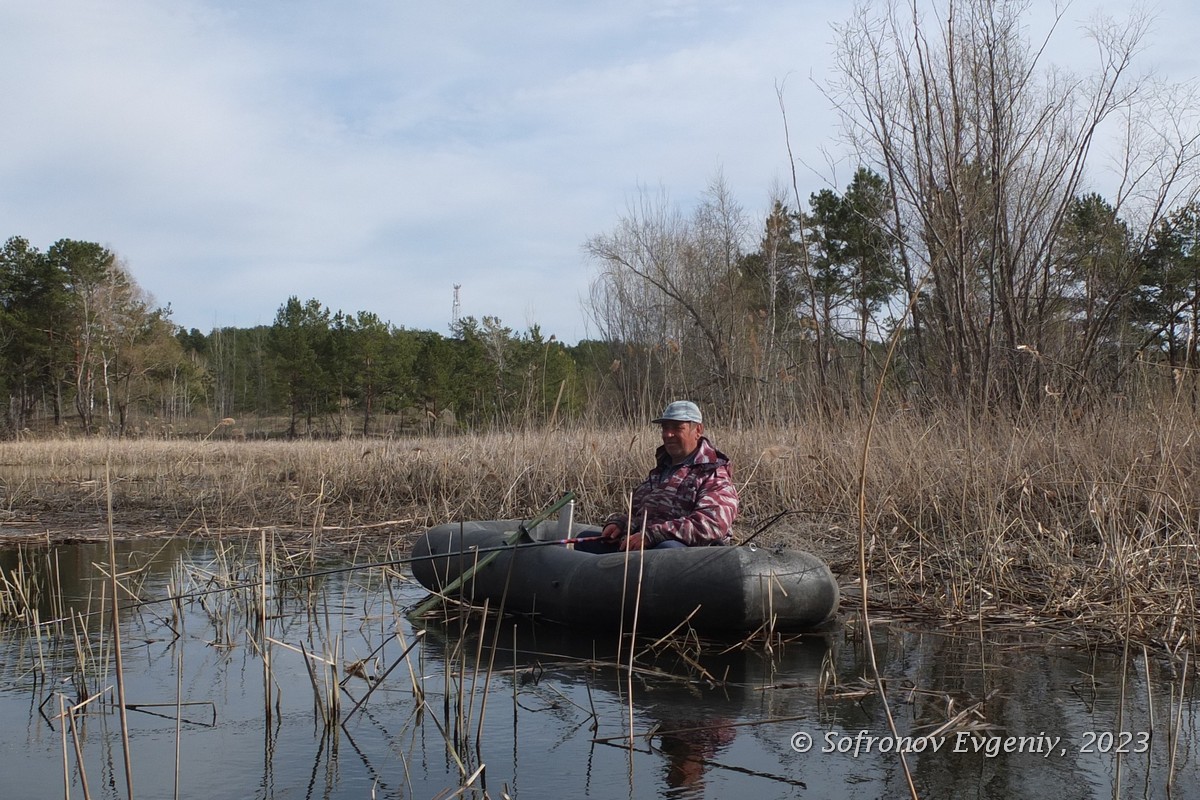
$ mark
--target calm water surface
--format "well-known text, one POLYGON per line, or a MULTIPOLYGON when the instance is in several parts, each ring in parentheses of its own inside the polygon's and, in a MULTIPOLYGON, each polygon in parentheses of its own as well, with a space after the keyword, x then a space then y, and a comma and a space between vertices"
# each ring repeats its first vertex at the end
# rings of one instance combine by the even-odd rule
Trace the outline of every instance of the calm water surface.
MULTIPOLYGON (((453 795, 474 775, 465 797, 701 798, 904 797, 909 793, 897 746, 903 748, 920 797, 1037 797, 1084 798, 1200 797, 1193 676, 1183 685, 1167 665, 1133 652, 1122 683, 1122 655, 1056 648, 1035 638, 876 628, 876 660, 886 678, 899 741, 891 737, 884 706, 863 679, 868 673, 863 643, 850 626, 781 644, 637 640, 633 673, 615 635, 583 636, 552 626, 489 622, 416 628, 402 613, 425 594, 402 574, 373 569, 270 585, 266 631, 260 630, 255 590, 212 591, 233 582, 258 580, 258 541, 219 546, 173 541, 124 543, 118 560, 124 583, 144 601, 184 592, 213 591, 178 603, 153 603, 123 613, 122 632, 135 798, 424 798, 453 795)), ((99 606, 106 595, 106 548, 79 545, 26 553, 24 571, 62 589, 62 602, 43 599, 39 612, 44 620, 70 611, 72 621, 33 632, 24 622, 0 626, 0 780, 3 798, 127 797, 110 634, 99 606), (60 709, 101 694, 77 714, 73 730, 60 709)), ((272 576, 333 569, 345 564, 296 558, 267 566, 272 576)), ((18 554, 0 551, 0 567, 13 574, 18 554)))

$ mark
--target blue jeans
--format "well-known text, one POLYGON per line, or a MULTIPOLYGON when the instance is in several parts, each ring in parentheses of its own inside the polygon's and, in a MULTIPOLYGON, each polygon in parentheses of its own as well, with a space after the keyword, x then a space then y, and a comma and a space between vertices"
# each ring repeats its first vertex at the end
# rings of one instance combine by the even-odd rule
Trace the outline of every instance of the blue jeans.
MULTIPOLYGON (((573 537, 577 540, 574 546, 575 550, 597 554, 602 554, 620 552, 619 541, 608 541, 598 540, 601 535, 601 530, 586 530, 573 537), (585 541, 594 539, 597 541, 585 541)), ((688 546, 679 541, 668 539, 654 546, 645 549, 661 549, 684 548, 688 546)))

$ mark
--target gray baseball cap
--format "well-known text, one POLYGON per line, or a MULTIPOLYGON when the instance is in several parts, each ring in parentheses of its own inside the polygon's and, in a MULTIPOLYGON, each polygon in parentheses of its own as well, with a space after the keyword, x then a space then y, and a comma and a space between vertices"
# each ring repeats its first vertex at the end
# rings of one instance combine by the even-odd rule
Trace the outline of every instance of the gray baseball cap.
POLYGON ((702 414, 697 404, 691 401, 675 401, 668 404, 660 417, 650 421, 655 424, 670 421, 702 423, 702 414))

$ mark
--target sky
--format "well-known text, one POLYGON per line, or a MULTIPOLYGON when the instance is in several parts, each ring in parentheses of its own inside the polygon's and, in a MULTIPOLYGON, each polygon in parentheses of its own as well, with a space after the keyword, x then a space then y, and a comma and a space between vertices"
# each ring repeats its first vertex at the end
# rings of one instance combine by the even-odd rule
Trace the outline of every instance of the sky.
MULTIPOLYGON (((641 192, 663 192, 686 213, 718 175, 753 220, 764 217, 772 192, 792 182, 778 91, 782 93, 802 197, 850 177, 836 113, 821 88, 832 78, 834 28, 851 16, 849 0, 650 0, 427 2, 404 0, 0 0, 0 239, 20 235, 42 250, 62 237, 97 242, 119 255, 137 282, 185 328, 268 325, 289 297, 314 298, 334 312, 370 311, 398 326, 449 333, 456 283, 462 316, 495 316, 520 333, 533 325, 569 343, 594 334, 583 304, 597 269, 583 248, 588 238, 612 230, 641 192)), ((1192 0, 1162 0, 1142 64, 1176 80, 1193 80, 1200 71, 1194 40, 1200 13, 1192 0)), ((1051 60, 1088 68, 1094 56, 1077 32, 1098 9, 1124 15, 1127 4, 1080 0, 1071 7, 1049 53, 1051 60)))

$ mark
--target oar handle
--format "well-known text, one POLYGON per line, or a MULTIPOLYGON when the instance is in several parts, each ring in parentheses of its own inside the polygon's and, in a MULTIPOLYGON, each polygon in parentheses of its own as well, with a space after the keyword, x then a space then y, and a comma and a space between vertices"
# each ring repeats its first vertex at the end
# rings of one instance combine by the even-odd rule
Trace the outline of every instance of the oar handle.
POLYGON ((532 538, 529 532, 543 522, 547 521, 569 503, 575 501, 575 494, 571 491, 567 491, 561 497, 546 508, 528 522, 521 522, 516 533, 518 538, 507 542, 512 544, 523 535, 528 538, 532 538))

